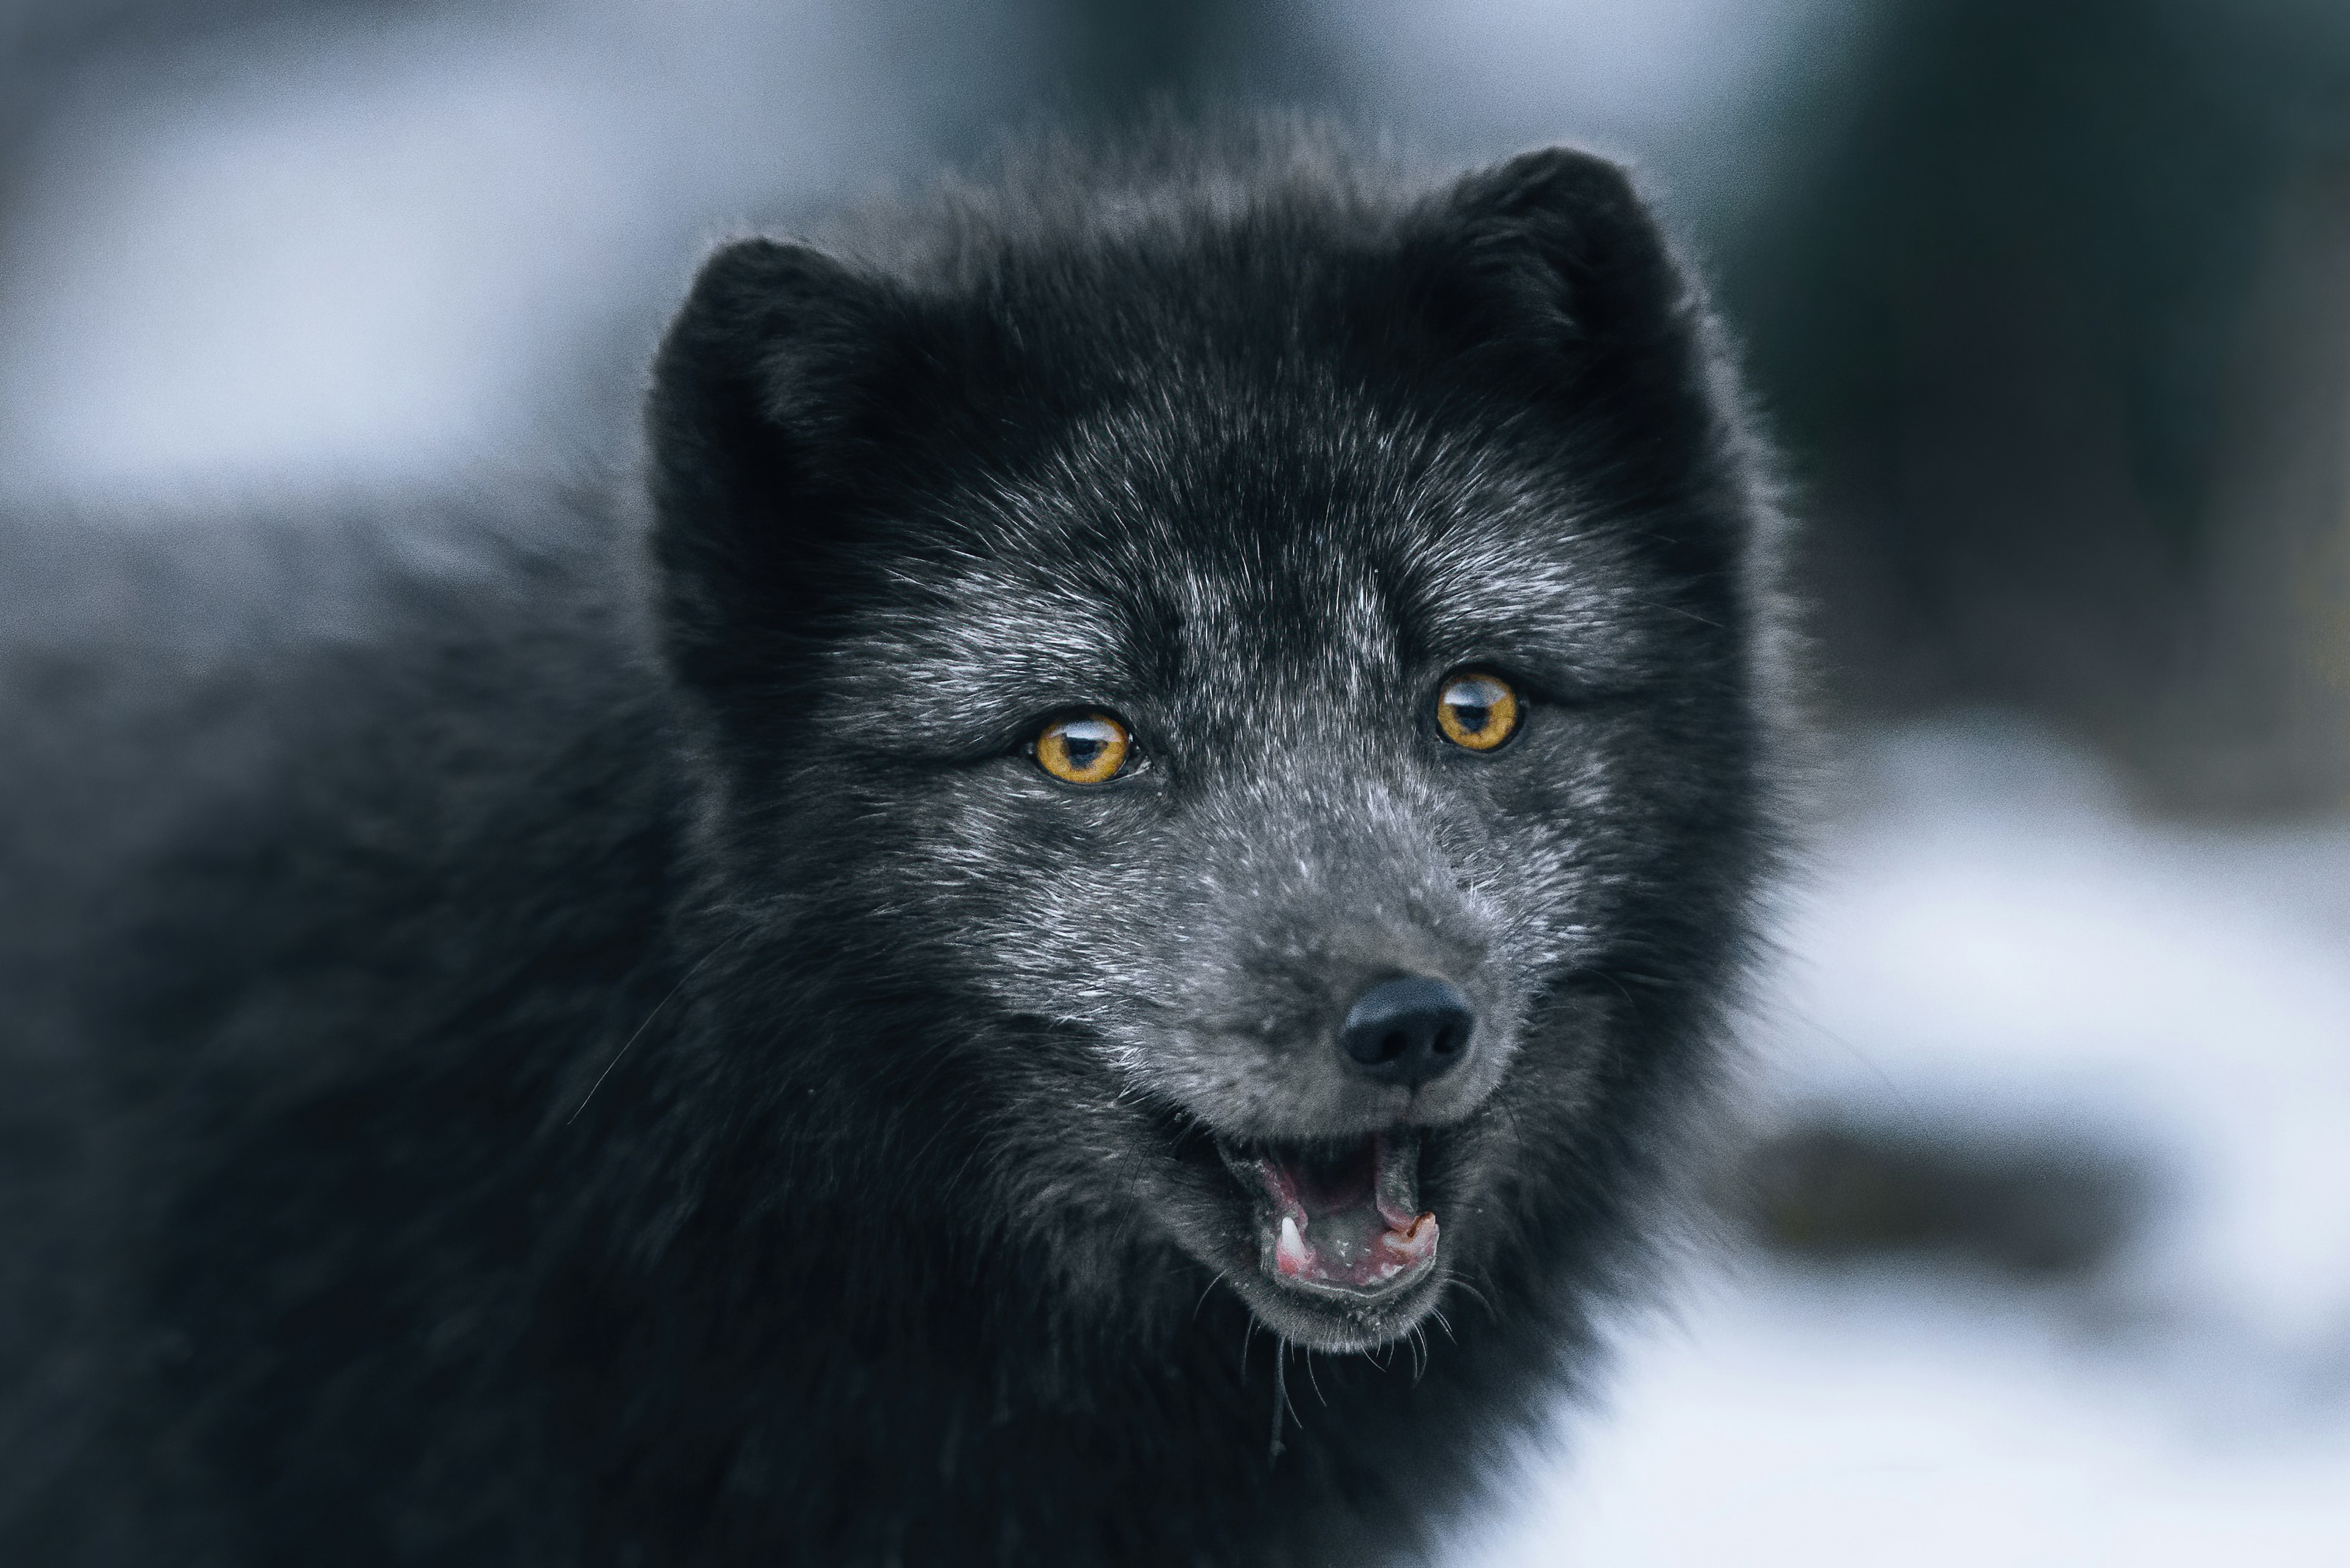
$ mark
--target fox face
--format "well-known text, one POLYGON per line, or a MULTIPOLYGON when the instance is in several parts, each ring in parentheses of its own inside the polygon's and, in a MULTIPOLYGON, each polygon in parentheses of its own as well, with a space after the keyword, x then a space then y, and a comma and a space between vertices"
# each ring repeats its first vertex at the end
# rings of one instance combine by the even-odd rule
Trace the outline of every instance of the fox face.
MULTIPOLYGON (((1045 232, 981 234, 930 273, 884 273, 804 246, 753 240, 713 259, 664 350, 653 409, 669 657, 709 736, 708 811, 724 898, 775 959, 812 943, 860 969, 871 1014, 831 1021, 861 1050, 968 1085, 955 1181, 996 1182, 1030 1241, 1077 1279, 1112 1279, 1134 1249, 1166 1248, 1225 1282, 1285 1340, 1329 1349, 1371 1349, 1415 1329, 1454 1285, 1543 1275, 1574 1249, 1551 1233, 1607 1206, 1589 1179, 1646 1137, 1703 1050, 1746 945, 1767 788, 1752 542, 1765 510, 1720 391, 1703 315, 1619 172, 1582 154, 1547 152, 1403 203, 1281 202, 1087 240, 1045 232)), ((785 1079, 846 1044, 775 1042, 785 1079)))

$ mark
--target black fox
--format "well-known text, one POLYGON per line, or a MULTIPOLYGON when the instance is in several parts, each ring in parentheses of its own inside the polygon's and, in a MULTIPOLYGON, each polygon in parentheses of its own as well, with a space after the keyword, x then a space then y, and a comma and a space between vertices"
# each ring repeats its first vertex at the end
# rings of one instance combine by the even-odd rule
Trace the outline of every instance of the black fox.
POLYGON ((386 544, 323 576, 280 567, 263 628, 175 643, 168 627, 120 627, 105 654, 32 639, 11 659, 6 934, 0 1557, 31 1563, 1335 1563, 1411 1559, 1588 1355, 1592 1309, 1628 1277, 1717 1056, 1773 859, 1778 714, 1769 477, 1706 303, 1617 166, 1563 149, 1440 182, 1284 136, 1012 159, 997 176, 847 219, 815 244, 748 238, 710 258, 657 355, 640 481, 491 521, 465 562, 386 544))

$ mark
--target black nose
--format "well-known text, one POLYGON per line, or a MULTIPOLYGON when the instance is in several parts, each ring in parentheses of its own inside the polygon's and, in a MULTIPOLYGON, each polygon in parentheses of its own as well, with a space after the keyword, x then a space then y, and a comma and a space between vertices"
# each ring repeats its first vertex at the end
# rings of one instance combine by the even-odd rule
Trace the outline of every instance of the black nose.
POLYGON ((1414 1089, 1451 1070, 1464 1059, 1476 1020, 1467 1000, 1449 982, 1427 977, 1405 977, 1379 982, 1359 996, 1345 1020, 1340 1041, 1347 1055, 1365 1075, 1384 1083, 1399 1083, 1414 1089))

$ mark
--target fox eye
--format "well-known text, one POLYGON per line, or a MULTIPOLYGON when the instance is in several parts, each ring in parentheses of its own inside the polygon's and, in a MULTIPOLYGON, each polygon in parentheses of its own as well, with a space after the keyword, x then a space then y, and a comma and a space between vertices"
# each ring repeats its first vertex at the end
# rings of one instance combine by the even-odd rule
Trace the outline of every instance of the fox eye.
POLYGON ((1126 770, 1133 751, 1130 732, 1120 721, 1107 713, 1097 711, 1060 718, 1048 724, 1036 737, 1030 749, 1041 769, 1064 783, 1088 784, 1108 782, 1126 770))
POLYGON ((1500 678, 1485 672, 1463 671, 1446 677, 1437 699, 1437 722, 1446 740, 1472 752, 1490 752, 1501 746, 1516 732, 1521 717, 1521 701, 1513 689, 1500 678))

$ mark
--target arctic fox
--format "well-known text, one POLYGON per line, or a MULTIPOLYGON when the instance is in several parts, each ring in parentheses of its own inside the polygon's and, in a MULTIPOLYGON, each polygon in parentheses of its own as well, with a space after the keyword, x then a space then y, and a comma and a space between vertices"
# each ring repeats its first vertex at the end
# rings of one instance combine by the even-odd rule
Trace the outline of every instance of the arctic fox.
POLYGON ((187 668, 131 669, 142 719, 95 707, 53 653, 16 662, 12 702, 34 728, 105 741, 20 748, 0 841, 11 872, 0 1208, 8 1216, 0 1557, 47 1563, 1335 1563, 1412 1557, 1587 1355, 1589 1314, 1627 1274, 1734 1001, 1776 840, 1772 492, 1708 306, 1619 169, 1565 148, 1430 180, 1282 137, 1037 156, 806 239, 743 238, 709 257, 653 365, 642 472, 600 501, 552 501, 465 569, 382 565, 347 615, 304 615, 187 668))

